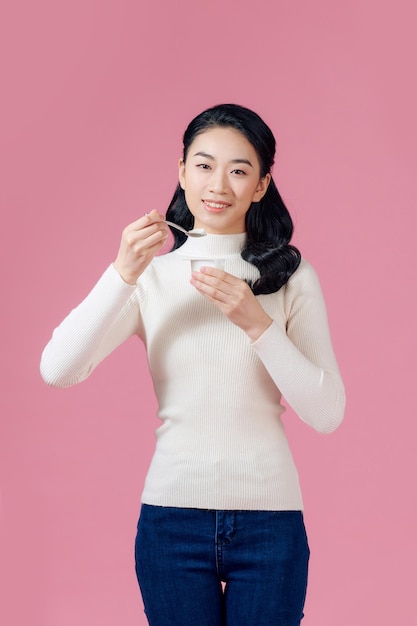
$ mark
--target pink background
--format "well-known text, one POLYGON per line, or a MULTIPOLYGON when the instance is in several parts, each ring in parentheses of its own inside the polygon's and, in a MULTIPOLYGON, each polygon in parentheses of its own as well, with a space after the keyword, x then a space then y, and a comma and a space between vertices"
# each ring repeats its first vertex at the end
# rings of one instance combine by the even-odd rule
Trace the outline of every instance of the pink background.
POLYGON ((132 339, 109 358, 86 383, 66 391, 50 389, 41 381, 38 370, 41 351, 53 328, 88 291, 116 253, 122 227, 151 208, 165 210, 176 182, 176 166, 184 127, 193 116, 212 104, 231 100, 253 108, 272 126, 280 146, 274 175, 296 223, 296 242, 318 271, 327 300, 334 343, 347 388, 348 406, 344 424, 333 436, 318 436, 288 411, 286 425, 301 476, 312 555, 305 626, 414 625, 416 550, 416 419, 413 394, 416 384, 416 274, 414 260, 416 241, 416 13, 414 0, 332 0, 172 2, 121 0, 16 0, 2 3, 0 18, 1 106, 1 266, 2 270, 0 483, 2 495, 0 557, 2 623, 8 626, 134 626, 146 624, 134 574, 133 545, 143 479, 152 453, 155 404, 141 345, 132 339))

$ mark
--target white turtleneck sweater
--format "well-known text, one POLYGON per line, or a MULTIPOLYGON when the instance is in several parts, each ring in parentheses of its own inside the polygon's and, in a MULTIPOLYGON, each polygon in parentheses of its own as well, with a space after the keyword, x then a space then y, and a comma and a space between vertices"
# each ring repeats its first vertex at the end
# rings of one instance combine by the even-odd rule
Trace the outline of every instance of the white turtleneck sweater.
POLYGON ((88 296, 55 330, 42 355, 41 372, 45 381, 52 386, 65 387, 84 381, 104 358, 131 335, 137 335, 145 342, 162 424, 156 431, 156 449, 146 478, 142 502, 155 505, 212 509, 269 510, 301 510, 303 506, 297 473, 282 424, 281 394, 303 420, 320 432, 332 432, 342 420, 345 400, 344 390, 331 344, 325 307, 319 283, 313 268, 304 260, 289 281, 278 293, 256 296, 274 323, 254 342, 190 284, 190 258, 225 258, 225 271, 241 278, 257 279, 258 271, 239 256, 246 234, 212 235, 199 239, 188 239, 179 250, 155 258, 134 286, 125 283, 111 264, 88 296))

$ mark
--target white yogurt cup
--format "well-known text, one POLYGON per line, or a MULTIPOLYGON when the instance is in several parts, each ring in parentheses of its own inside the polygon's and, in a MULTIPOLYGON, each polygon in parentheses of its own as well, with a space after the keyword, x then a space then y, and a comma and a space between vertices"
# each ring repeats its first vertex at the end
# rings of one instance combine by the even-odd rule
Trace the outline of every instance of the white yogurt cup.
POLYGON ((208 259, 201 258, 197 259, 191 259, 191 271, 198 271, 204 266, 213 267, 224 270, 225 259, 220 258, 216 259, 210 258, 208 259))

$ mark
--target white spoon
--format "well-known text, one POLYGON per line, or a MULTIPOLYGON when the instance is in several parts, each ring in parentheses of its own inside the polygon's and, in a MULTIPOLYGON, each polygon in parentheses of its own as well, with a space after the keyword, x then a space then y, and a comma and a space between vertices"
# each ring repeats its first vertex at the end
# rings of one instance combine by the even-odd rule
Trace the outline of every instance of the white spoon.
POLYGON ((165 220, 165 223, 178 230, 190 237, 199 237, 206 236, 207 234, 205 230, 201 228, 191 229, 193 230, 188 231, 182 227, 174 223, 167 220, 165 220))

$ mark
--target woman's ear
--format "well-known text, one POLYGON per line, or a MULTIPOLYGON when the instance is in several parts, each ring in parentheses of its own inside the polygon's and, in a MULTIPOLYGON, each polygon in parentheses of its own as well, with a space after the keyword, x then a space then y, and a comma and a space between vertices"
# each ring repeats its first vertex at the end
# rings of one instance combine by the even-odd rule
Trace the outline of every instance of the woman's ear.
POLYGON ((178 174, 179 184, 184 191, 185 187, 185 163, 183 158, 180 158, 178 164, 178 169, 179 173, 178 174))
POLYGON ((260 179, 254 195, 253 200, 255 202, 259 202, 265 194, 268 188, 271 179, 271 175, 272 174, 268 173, 264 177, 260 179))

